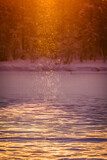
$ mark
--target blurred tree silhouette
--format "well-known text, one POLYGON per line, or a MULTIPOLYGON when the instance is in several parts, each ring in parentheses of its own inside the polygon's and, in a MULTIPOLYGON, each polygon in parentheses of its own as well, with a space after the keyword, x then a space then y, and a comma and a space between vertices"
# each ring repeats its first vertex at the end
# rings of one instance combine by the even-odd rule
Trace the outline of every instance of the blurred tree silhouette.
POLYGON ((65 63, 69 63, 75 59, 80 59, 80 61, 87 60, 91 60, 102 59, 105 61, 107 57, 107 44, 106 46, 107 40, 107 0, 53 0, 55 1, 49 0, 44 1, 42 0, 13 0, 15 1, 7 0, 3 0, 5 1, 0 0, 0 61, 3 61, 13 59, 28 59, 28 57, 32 61, 43 56, 51 58, 57 58, 61 59, 65 63))

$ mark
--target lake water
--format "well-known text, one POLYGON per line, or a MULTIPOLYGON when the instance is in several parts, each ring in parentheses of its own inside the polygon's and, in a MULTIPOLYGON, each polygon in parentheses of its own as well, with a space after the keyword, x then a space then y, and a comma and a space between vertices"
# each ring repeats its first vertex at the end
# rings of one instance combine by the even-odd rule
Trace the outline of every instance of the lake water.
POLYGON ((107 100, 107 74, 98 72, 80 73, 60 72, 28 72, 2 71, 0 74, 0 142, 0 160, 68 160, 106 160, 107 158, 107 100))

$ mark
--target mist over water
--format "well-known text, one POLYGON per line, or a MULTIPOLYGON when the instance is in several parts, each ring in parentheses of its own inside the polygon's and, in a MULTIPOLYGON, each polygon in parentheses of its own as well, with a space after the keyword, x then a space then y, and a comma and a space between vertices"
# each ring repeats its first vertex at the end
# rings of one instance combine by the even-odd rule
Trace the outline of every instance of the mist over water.
POLYGON ((107 160, 107 108, 107 65, 106 61, 107 57, 107 29, 106 25, 107 19, 107 0, 23 0, 0 0, 0 160, 83 160, 107 160))
POLYGON ((0 106, 0 154, 1 160, 5 160, 9 159, 12 160, 16 159, 37 160, 51 160, 86 160, 84 159, 94 160, 92 159, 98 160, 107 159, 107 152, 106 148, 107 142, 107 108, 107 88, 106 84, 107 80, 107 74, 98 72, 94 73, 82 73, 58 72, 19 72, 13 71, 11 72, 7 71, 3 72, 3 70, 0 74, 0 106))

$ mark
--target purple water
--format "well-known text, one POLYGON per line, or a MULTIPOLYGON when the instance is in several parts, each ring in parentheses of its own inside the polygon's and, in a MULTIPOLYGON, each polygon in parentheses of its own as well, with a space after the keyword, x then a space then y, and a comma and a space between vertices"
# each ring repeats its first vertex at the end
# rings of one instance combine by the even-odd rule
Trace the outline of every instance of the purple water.
POLYGON ((86 73, 57 72, 32 72, 6 71, 2 71, 0 74, 0 139, 0 154, 1 160, 13 159, 40 160, 83 160, 87 159, 92 160, 96 160, 107 159, 107 151, 106 149, 107 141, 107 84, 106 86, 107 78, 107 74, 105 73, 94 72, 86 73))

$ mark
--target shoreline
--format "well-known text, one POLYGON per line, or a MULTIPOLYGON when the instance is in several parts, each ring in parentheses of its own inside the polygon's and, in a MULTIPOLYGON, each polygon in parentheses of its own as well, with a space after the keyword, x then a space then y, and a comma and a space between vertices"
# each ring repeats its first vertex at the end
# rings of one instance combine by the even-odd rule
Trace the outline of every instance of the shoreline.
POLYGON ((34 62, 32 62, 29 60, 20 60, 8 61, 0 62, 0 71, 32 71, 36 72, 43 71, 62 71, 75 72, 79 71, 82 72, 86 71, 88 72, 90 71, 95 72, 99 72, 104 71, 102 72, 107 72, 107 62, 103 62, 102 60, 91 61, 87 61, 81 62, 78 60, 76 60, 69 64, 64 64, 57 60, 53 60, 45 58, 41 58, 43 59, 39 59, 34 62))

